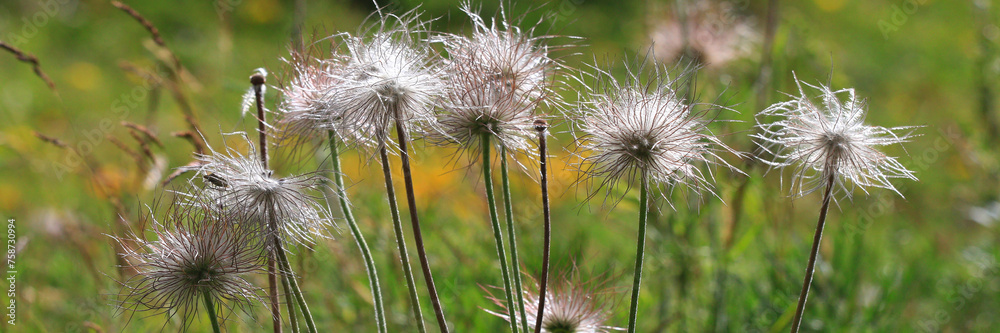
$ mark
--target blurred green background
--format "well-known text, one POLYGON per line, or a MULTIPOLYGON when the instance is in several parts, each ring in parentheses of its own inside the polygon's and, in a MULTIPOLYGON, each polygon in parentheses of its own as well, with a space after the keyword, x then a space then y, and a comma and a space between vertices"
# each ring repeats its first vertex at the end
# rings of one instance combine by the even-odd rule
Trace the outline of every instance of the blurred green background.
MULTIPOLYGON (((507 10, 530 24, 544 19, 536 32, 585 38, 574 49, 559 52, 569 67, 585 68, 584 63, 617 63, 653 48, 669 64, 682 37, 669 27, 681 16, 707 27, 711 43, 693 44, 690 55, 707 62, 697 75, 698 97, 724 102, 740 113, 724 112, 719 117, 743 122, 713 125, 730 146, 749 152, 754 113, 796 91, 791 72, 809 83, 828 82, 836 88, 853 87, 868 100, 868 123, 883 126, 925 125, 911 144, 885 149, 918 175, 920 182, 894 181, 905 198, 882 190, 839 200, 832 210, 803 327, 809 331, 995 331, 1000 325, 1000 277, 998 155, 997 75, 1000 70, 998 1, 878 0, 734 1, 704 15, 676 15, 704 1, 661 1, 559 0, 548 3, 508 3, 507 10), (775 14, 770 70, 761 67, 769 14, 775 14)), ((134 219, 142 204, 162 196, 162 189, 142 186, 144 174, 113 140, 138 149, 121 120, 147 125, 165 145, 150 147, 161 163, 149 166, 154 180, 191 161, 191 145, 169 133, 186 129, 181 105, 166 85, 151 84, 128 68, 167 73, 169 59, 138 23, 105 1, 76 0, 0 1, 0 39, 38 57, 57 88, 52 90, 12 54, 0 51, 0 214, 16 223, 17 318, 6 330, 30 332, 141 331, 161 329, 164 318, 118 313, 113 304, 118 274, 110 235, 117 227, 117 210, 134 219), (84 159, 37 138, 33 131, 57 138, 87 155, 84 159)), ((821 195, 786 199, 780 172, 748 171, 750 180, 722 169, 717 175, 717 198, 707 194, 700 205, 675 195, 675 209, 664 206, 649 228, 639 327, 640 332, 731 331, 786 331, 794 311, 821 195)), ((127 1, 154 24, 187 72, 179 87, 213 147, 221 147, 221 132, 254 129, 254 119, 241 117, 239 107, 251 70, 262 66, 271 72, 270 83, 279 83, 291 40, 355 30, 375 6, 364 1, 127 1)), ((418 202, 432 267, 450 324, 459 332, 501 332, 508 326, 483 309, 497 310, 480 286, 501 285, 478 168, 453 159, 454 149, 418 146, 415 160, 418 202)), ((564 123, 550 145, 558 157, 553 166, 554 261, 558 267, 576 266, 582 277, 612 276, 615 289, 610 325, 626 326, 638 199, 631 193, 616 208, 585 200, 587 190, 573 185, 578 176, 568 164, 573 142, 564 123)), ((336 238, 309 250, 296 248, 294 257, 318 325, 332 331, 370 332, 375 330, 365 269, 349 232, 339 231, 336 238)), ((376 254, 392 332, 414 332, 380 178, 364 155, 349 152, 344 161, 359 222, 376 254)), ((540 194, 529 175, 517 174, 513 181, 519 247, 525 273, 536 274, 540 266, 541 233, 540 194)), ((398 12, 419 6, 436 30, 465 32, 470 24, 455 2, 433 0, 384 3, 398 12)), ((311 171, 318 165, 307 148, 304 156, 276 160, 278 173, 311 171)), ((264 331, 270 322, 259 307, 256 318, 231 318, 231 331, 264 331)), ((483 14, 496 12, 498 2, 482 2, 483 14)), ((424 315, 432 326, 434 317, 424 294, 424 315)), ((199 316, 192 329, 206 331, 209 323, 199 316)), ((564 98, 576 100, 571 84, 564 98)), ((266 99, 277 100, 272 88, 266 99)))

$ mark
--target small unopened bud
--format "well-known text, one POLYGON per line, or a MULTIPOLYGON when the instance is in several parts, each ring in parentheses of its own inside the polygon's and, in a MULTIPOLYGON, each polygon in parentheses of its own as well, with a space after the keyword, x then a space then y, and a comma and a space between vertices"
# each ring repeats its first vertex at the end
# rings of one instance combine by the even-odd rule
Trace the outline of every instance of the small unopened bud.
POLYGON ((256 86, 260 86, 264 84, 265 82, 265 76, 259 73, 255 73, 250 77, 250 81, 252 85, 256 86))
POLYGON ((547 121, 543 119, 536 119, 533 124, 536 131, 541 132, 545 131, 548 127, 547 121))

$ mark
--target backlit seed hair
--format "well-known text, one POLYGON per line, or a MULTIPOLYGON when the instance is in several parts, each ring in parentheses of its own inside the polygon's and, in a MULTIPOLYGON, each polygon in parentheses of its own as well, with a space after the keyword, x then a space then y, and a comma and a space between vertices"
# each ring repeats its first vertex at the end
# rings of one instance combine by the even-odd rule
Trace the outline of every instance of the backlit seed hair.
POLYGON ((284 177, 275 177, 272 170, 264 168, 253 146, 243 133, 237 133, 233 135, 245 141, 250 151, 245 155, 228 146, 221 152, 210 148, 211 154, 196 156, 201 163, 196 177, 201 177, 207 181, 203 192, 196 195, 212 198, 214 207, 222 208, 236 215, 245 217, 247 222, 259 225, 257 229, 270 233, 275 233, 294 243, 312 245, 315 237, 328 237, 329 233, 328 229, 334 225, 332 215, 326 204, 324 189, 325 179, 321 173, 316 172, 284 177), (270 230, 267 226, 273 218, 278 230, 270 230))
MULTIPOLYGON (((611 318, 613 308, 615 304, 615 289, 607 287, 611 279, 603 276, 581 281, 578 273, 574 270, 569 270, 554 276, 546 293, 545 309, 542 321, 541 332, 550 333, 605 333, 613 331, 624 331, 623 328, 608 325, 607 321, 611 318)), ((522 291, 524 296, 526 320, 529 327, 534 327, 537 322, 537 313, 539 302, 537 281, 534 289, 522 291)), ((491 295, 486 297, 500 307, 502 311, 485 311, 510 322, 510 311, 505 306, 506 302, 491 295)))
POLYGON ((789 95, 792 99, 774 104, 757 114, 759 134, 754 135, 758 145, 774 158, 761 160, 773 168, 788 169, 791 174, 789 196, 802 196, 822 188, 830 172, 836 173, 836 183, 845 196, 850 196, 853 188, 859 188, 867 194, 867 188, 880 188, 887 189, 902 195, 891 183, 891 179, 900 178, 916 180, 915 174, 900 163, 897 159, 880 152, 879 147, 909 142, 918 126, 906 126, 889 128, 865 125, 867 104, 857 97, 853 88, 834 90, 824 85, 811 85, 796 79, 799 96, 789 95), (808 95, 804 86, 817 92, 819 105, 808 95), (765 122, 766 118, 779 117, 774 122, 765 122))
POLYGON ((578 155, 582 160, 579 166, 583 173, 583 179, 598 184, 591 197, 604 187, 609 194, 616 192, 615 187, 624 179, 629 188, 644 176, 652 187, 671 190, 677 185, 684 185, 695 192, 712 191, 712 170, 702 170, 701 165, 722 165, 741 173, 717 155, 724 150, 739 156, 738 152, 725 145, 707 126, 715 120, 707 117, 709 112, 728 109, 709 103, 694 104, 679 93, 679 88, 687 86, 691 71, 687 69, 677 76, 671 78, 666 67, 654 65, 652 70, 644 71, 644 67, 628 68, 625 80, 616 79, 611 73, 595 67, 597 74, 593 75, 596 83, 585 88, 576 116, 578 155))
POLYGON ((535 28, 522 29, 509 20, 502 8, 491 24, 487 22, 467 2, 461 7, 473 23, 473 30, 470 36, 451 34, 436 35, 434 41, 442 43, 448 55, 447 64, 449 93, 443 105, 444 110, 439 120, 446 136, 444 142, 457 144, 474 151, 480 148, 479 140, 485 132, 496 140, 497 144, 511 151, 529 152, 533 148, 530 143, 535 134, 532 129, 534 121, 538 119, 536 108, 540 106, 562 107, 562 99, 552 90, 558 79, 557 71, 563 66, 549 55, 550 49, 546 42, 556 36, 533 36, 535 28))
MULTIPOLYGON (((438 56, 422 36, 425 22, 419 20, 417 12, 411 11, 400 15, 378 13, 380 17, 357 35, 343 34, 337 35, 346 62, 342 70, 336 72, 334 79, 338 82, 332 91, 333 100, 331 107, 341 114, 338 131, 356 137, 377 138, 391 145, 389 128, 396 122, 402 123, 406 130, 420 134, 437 130, 435 111, 445 93, 444 75, 438 56)), ((380 140, 370 140, 372 144, 380 140)))
POLYGON ((180 318, 185 328, 196 313, 206 293, 223 309, 222 319, 237 310, 249 315, 254 304, 266 304, 261 290, 250 281, 253 275, 263 272, 264 245, 250 225, 241 224, 234 215, 197 204, 184 204, 172 203, 162 218, 157 220, 150 211, 151 229, 157 239, 147 240, 145 236, 133 234, 126 238, 114 237, 125 251, 121 255, 129 268, 137 274, 121 282, 122 289, 117 299, 119 310, 135 313, 146 312, 180 318))

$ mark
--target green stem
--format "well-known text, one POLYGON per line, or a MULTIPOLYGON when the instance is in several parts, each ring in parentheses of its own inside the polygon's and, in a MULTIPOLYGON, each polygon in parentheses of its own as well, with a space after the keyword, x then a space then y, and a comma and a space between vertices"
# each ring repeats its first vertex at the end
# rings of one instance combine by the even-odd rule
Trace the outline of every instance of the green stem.
MULTIPOLYGON (((804 313, 804 309, 808 296, 812 279, 814 274, 815 266, 826 220, 835 180, 836 172, 830 172, 827 181, 826 188, 820 213, 815 232, 809 259, 794 318, 792 322, 791 333, 797 333, 799 330, 804 313)), ((827 168, 828 171, 833 168, 827 168)))
POLYGON ((629 320, 628 333, 634 333, 636 330, 636 322, 638 306, 638 299, 640 288, 645 240, 646 225, 648 205, 648 190, 647 177, 643 175, 640 182, 640 194, 639 221, 637 241, 636 259, 634 277, 632 289, 629 320))
POLYGON ((414 279, 407 252, 404 235, 399 215, 388 157, 387 149, 383 135, 379 135, 380 139, 379 146, 379 151, 388 200, 390 208, 397 245, 410 297, 411 307, 417 323, 418 332, 422 333, 426 332, 414 279))
POLYGON ((291 327, 291 332, 299 332, 299 324, 295 308, 294 297, 291 290, 289 280, 288 282, 289 276, 286 274, 282 274, 281 284, 285 295, 285 300, 291 327))
POLYGON ((339 200, 341 209, 362 256, 365 263, 369 281, 372 289, 372 294, 376 318, 377 331, 381 333, 387 332, 386 322, 380 285, 378 279, 376 267, 373 257, 365 239, 358 226, 352 212, 351 206, 348 200, 345 186, 343 181, 342 172, 336 138, 333 132, 329 132, 329 141, 333 172, 333 176, 336 187, 335 191, 339 200))
POLYGON ((490 133, 483 132, 481 140, 482 144, 481 152, 482 156, 484 183, 492 226, 499 259, 507 302, 507 309, 510 315, 510 325, 513 333, 518 333, 516 310, 513 304, 513 298, 508 268, 506 261, 501 228, 499 221, 494 195, 490 161, 490 133))
POLYGON ((209 292, 204 292, 203 295, 205 306, 209 316, 209 318, 213 328, 213 332, 220 333, 221 331, 220 325, 218 320, 215 306, 212 297, 209 292))
POLYGON ((542 269, 540 281, 539 296, 539 301, 535 323, 534 333, 540 333, 543 322, 545 305, 550 254, 551 236, 551 222, 550 207, 548 195, 547 160, 547 151, 546 134, 547 124, 542 120, 537 120, 535 129, 539 132, 539 163, 541 192, 542 198, 544 232, 542 269))
POLYGON ((414 190, 407 146, 409 140, 403 124, 397 120, 395 126, 400 149, 401 169, 402 169, 411 225, 418 257, 425 282, 428 289, 429 296, 439 327, 441 333, 447 333, 449 332, 443 310, 437 292, 432 273, 429 266, 419 221, 419 215, 417 211, 414 190))
POLYGON ((511 270, 514 284, 513 289, 515 292, 517 304, 517 309, 520 313, 521 328, 523 332, 529 332, 523 297, 523 291, 520 277, 519 262, 516 242, 515 229, 513 221, 513 212, 510 191, 508 172, 508 167, 506 149, 502 147, 500 151, 501 161, 501 180, 505 212, 505 216, 510 244, 511 262, 511 270))
MULTIPOLYGON (((308 306, 293 274, 285 252, 280 242, 276 237, 275 250, 282 273, 287 279, 287 281, 291 290, 294 295, 298 305, 302 312, 310 333, 316 333, 317 331, 315 323, 308 306)), ((293 305, 289 304, 289 309, 291 309, 293 305)), ((289 310, 291 315, 292 311, 293 310, 289 310)), ((295 318, 291 318, 294 322, 295 318)))

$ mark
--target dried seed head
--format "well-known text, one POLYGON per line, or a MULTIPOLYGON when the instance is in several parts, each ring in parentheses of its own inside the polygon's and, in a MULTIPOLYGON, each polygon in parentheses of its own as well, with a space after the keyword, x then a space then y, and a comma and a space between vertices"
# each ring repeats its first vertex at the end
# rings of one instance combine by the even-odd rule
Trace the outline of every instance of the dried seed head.
POLYGON ((484 133, 492 137, 497 144, 511 151, 529 152, 534 148, 530 143, 535 134, 533 130, 538 105, 559 106, 563 103, 552 89, 558 78, 555 74, 561 65, 549 55, 547 40, 555 36, 532 36, 534 28, 524 30, 509 21, 502 8, 497 17, 488 23, 466 3, 461 8, 471 19, 474 28, 471 36, 448 34, 436 36, 434 40, 442 44, 449 55, 447 62, 449 93, 443 106, 444 111, 439 119, 445 134, 443 142, 456 144, 475 150, 481 147, 479 141, 484 133))
MULTIPOLYGON (((686 50, 693 53, 685 55, 692 57, 699 63, 712 68, 720 67, 731 61, 752 55, 761 38, 752 19, 741 13, 745 8, 737 8, 735 3, 724 1, 697 0, 682 2, 672 15, 652 21, 652 29, 649 34, 652 41, 652 48, 657 59, 666 62, 672 62, 683 56, 686 50)), ((749 2, 738 1, 745 4, 749 2)))
POLYGON ((161 222, 154 218, 152 211, 149 217, 156 240, 148 241, 143 237, 134 234, 127 238, 115 238, 124 250, 121 255, 136 274, 120 284, 123 288, 118 297, 119 308, 134 313, 148 311, 170 317, 179 316, 185 327, 194 316, 205 294, 209 295, 217 304, 224 304, 223 308, 239 309, 249 315, 251 306, 257 303, 266 304, 262 295, 262 291, 250 282, 250 276, 263 272, 263 246, 260 239, 230 214, 209 209, 200 205, 184 205, 175 203, 170 205, 161 222))
POLYGON ((581 159, 580 167, 586 179, 602 178, 597 189, 609 187, 609 195, 623 177, 630 186, 644 176, 651 186, 670 188, 682 184, 695 191, 711 191, 714 186, 710 181, 713 177, 711 172, 702 171, 700 164, 710 165, 720 164, 739 172, 716 154, 721 151, 727 151, 739 156, 740 154, 722 143, 706 126, 714 120, 704 118, 708 112, 725 108, 711 104, 698 104, 704 111, 692 111, 693 105, 678 94, 677 88, 686 85, 687 73, 670 79, 666 68, 656 67, 646 74, 641 67, 636 70, 629 69, 627 80, 617 80, 609 73, 598 69, 597 84, 588 88, 579 107, 578 126, 582 134, 577 136, 581 159), (640 76, 648 76, 645 84, 640 76))
POLYGON ((259 230, 269 233, 274 233, 292 242, 307 245, 312 244, 315 237, 328 237, 327 229, 333 225, 332 215, 325 205, 324 178, 320 173, 309 173, 301 175, 278 178, 273 175, 273 171, 265 168, 254 152, 253 146, 243 133, 239 133, 239 137, 243 138, 251 148, 246 156, 228 147, 223 153, 211 149, 211 155, 201 155, 197 157, 202 164, 198 171, 198 175, 216 179, 200 193, 189 195, 191 197, 203 196, 214 202, 213 207, 223 208, 230 213, 244 217, 251 223, 257 224, 259 230), (226 186, 216 186, 222 182, 226 186))
MULTIPOLYGON (((606 321, 611 317, 611 312, 615 299, 615 290, 607 287, 610 280, 604 277, 599 277, 584 281, 579 281, 579 275, 574 271, 567 271, 556 275, 549 283, 547 290, 541 332, 552 333, 598 333, 625 330, 622 328, 606 325, 606 321)), ((536 280, 535 285, 532 290, 523 290, 526 320, 529 327, 534 327, 538 321, 537 314, 540 299, 537 291, 539 287, 536 280)), ((486 311, 507 321, 511 321, 510 310, 505 307, 506 302, 490 294, 488 298, 498 306, 502 308, 502 312, 486 311)))
POLYGON ((347 59, 343 69, 335 72, 334 79, 338 82, 331 91, 333 97, 332 108, 341 114, 338 132, 349 133, 353 137, 376 138, 389 144, 389 128, 396 122, 402 123, 407 130, 420 134, 437 129, 435 110, 446 89, 436 55, 426 41, 419 36, 425 22, 419 21, 416 12, 412 11, 399 16, 386 14, 368 28, 369 34, 354 36, 345 33, 338 35, 347 59))
POLYGON ((803 196, 823 187, 825 180, 832 172, 836 174, 838 187, 846 196, 850 196, 854 187, 858 187, 867 194, 867 187, 889 189, 901 195, 889 181, 894 178, 917 180, 914 173, 906 168, 894 157, 886 156, 877 147, 899 144, 909 141, 918 127, 910 126, 889 128, 865 125, 866 107, 865 100, 859 100, 852 88, 835 91, 823 84, 816 86, 801 82, 796 78, 800 96, 791 96, 792 100, 774 104, 758 114, 758 126, 760 133, 753 135, 762 149, 773 156, 773 160, 760 160, 774 168, 784 169, 793 166, 789 195, 803 196), (806 93, 803 85, 818 91, 822 104, 817 105, 806 93), (782 119, 769 123, 762 122, 763 118, 774 116, 782 119))

